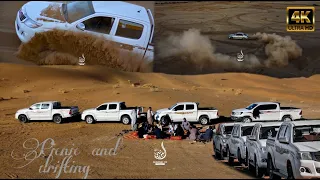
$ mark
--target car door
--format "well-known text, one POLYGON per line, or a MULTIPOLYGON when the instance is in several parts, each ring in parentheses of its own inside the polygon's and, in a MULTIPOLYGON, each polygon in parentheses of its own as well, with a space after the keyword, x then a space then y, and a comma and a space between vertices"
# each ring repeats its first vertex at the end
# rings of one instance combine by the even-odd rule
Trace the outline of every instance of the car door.
POLYGON ((105 105, 100 105, 100 106, 96 108, 95 117, 97 121, 107 121, 108 114, 107 110, 108 106, 108 104, 103 104, 105 105))
POLYGON ((195 122, 197 121, 197 106, 196 108, 195 104, 186 104, 185 112, 184 117, 188 120, 186 121, 195 122))
POLYGON ((119 43, 120 48, 121 48, 126 52, 131 52, 135 53, 138 57, 138 58, 142 58, 145 53, 147 45, 148 45, 149 36, 148 35, 151 30, 151 27, 147 23, 126 17, 120 17, 115 20, 116 27, 115 33, 112 38, 115 42, 119 43))
MULTIPOLYGON (((254 151, 255 143, 253 140, 248 139, 246 140, 248 153, 249 160, 253 160, 254 155, 254 151)), ((252 131, 250 136, 252 137, 256 135, 257 131, 257 126, 255 126, 252 131)))
MULTIPOLYGON (((282 174, 286 174, 287 172, 287 161, 289 158, 289 154, 290 156, 289 151, 290 153, 289 148, 289 144, 284 143, 280 143, 279 141, 281 148, 279 154, 280 154, 279 158, 277 159, 279 159, 279 163, 280 171, 282 174)), ((284 136, 282 137, 288 137, 290 140, 291 136, 291 130, 290 126, 287 125, 285 129, 284 136)))
POLYGON ((42 102, 41 107, 39 111, 39 115, 42 121, 43 120, 50 120, 52 119, 51 112, 51 108, 52 110, 51 105, 52 104, 47 103, 43 103, 42 102))
POLYGON ((236 155, 236 150, 235 150, 237 146, 237 138, 239 138, 239 132, 240 126, 234 126, 233 131, 232 129, 231 143, 229 144, 230 148, 230 150, 231 154, 236 155))
POLYGON ((27 113, 30 120, 41 120, 40 112, 41 104, 39 103, 37 104, 35 104, 30 107, 28 113, 27 113))
POLYGON ((269 121, 274 120, 278 120, 279 115, 280 117, 280 112, 281 111, 277 110, 277 105, 275 104, 268 104, 266 105, 261 105, 259 117, 260 120, 267 120, 269 121))
POLYGON ((283 167, 283 163, 281 163, 282 157, 283 159, 282 155, 283 155, 282 143, 279 142, 279 139, 285 136, 287 128, 287 126, 286 125, 282 125, 279 130, 279 133, 275 140, 275 145, 274 149, 275 147, 274 154, 274 164, 275 168, 280 169, 284 168, 283 167))
POLYGON ((108 121, 118 121, 121 119, 119 118, 120 108, 118 107, 119 105, 115 103, 113 104, 109 104, 107 112, 108 112, 108 118, 107 116, 108 121))
POLYGON ((184 104, 180 104, 180 105, 175 106, 172 110, 171 116, 170 117, 173 122, 182 122, 182 121, 184 117, 184 112, 185 106, 184 104))

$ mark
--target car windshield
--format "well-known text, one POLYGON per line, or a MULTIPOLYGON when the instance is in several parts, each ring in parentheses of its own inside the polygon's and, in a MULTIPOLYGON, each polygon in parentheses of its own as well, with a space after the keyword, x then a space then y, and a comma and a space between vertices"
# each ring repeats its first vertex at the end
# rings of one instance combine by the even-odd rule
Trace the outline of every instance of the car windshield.
POLYGON ((174 104, 174 105, 168 108, 170 110, 171 110, 178 104, 174 104))
POLYGON ((246 127, 242 127, 241 130, 241 136, 246 136, 251 135, 251 132, 253 128, 253 126, 248 126, 246 127))
POLYGON ((269 127, 261 127, 259 135, 259 139, 268 139, 270 137, 275 137, 279 129, 279 126, 271 126, 269 127))
POLYGON ((252 104, 247 107, 246 108, 246 109, 251 110, 257 106, 257 104, 252 104))
POLYGON ((224 126, 224 134, 226 135, 230 135, 232 131, 233 127, 234 126, 224 126))
POLYGON ((93 14, 95 13, 94 10, 93 6, 92 1, 75 1, 71 2, 66 3, 68 4, 63 4, 62 9, 63 9, 63 13, 67 22, 70 23, 74 22, 78 20, 93 14))
POLYGON ((294 127, 294 135, 293 142, 305 142, 316 141, 320 141, 320 125, 305 125, 303 126, 298 126, 294 127))

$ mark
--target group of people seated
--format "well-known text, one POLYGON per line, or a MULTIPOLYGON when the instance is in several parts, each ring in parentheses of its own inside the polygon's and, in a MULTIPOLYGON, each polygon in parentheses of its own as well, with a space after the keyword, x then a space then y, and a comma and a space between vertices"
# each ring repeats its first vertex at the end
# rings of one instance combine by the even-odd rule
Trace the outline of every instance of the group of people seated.
POLYGON ((196 141, 200 141, 207 142, 212 140, 213 136, 213 130, 212 126, 209 126, 204 132, 197 129, 196 126, 192 125, 184 118, 182 123, 175 123, 170 122, 168 127, 163 127, 160 123, 160 122, 156 123, 148 121, 149 122, 143 122, 139 124, 136 124, 133 130, 138 132, 139 139, 140 138, 144 138, 145 135, 155 135, 157 139, 162 139, 169 138, 173 136, 180 136, 182 140, 183 139, 186 139, 196 141))

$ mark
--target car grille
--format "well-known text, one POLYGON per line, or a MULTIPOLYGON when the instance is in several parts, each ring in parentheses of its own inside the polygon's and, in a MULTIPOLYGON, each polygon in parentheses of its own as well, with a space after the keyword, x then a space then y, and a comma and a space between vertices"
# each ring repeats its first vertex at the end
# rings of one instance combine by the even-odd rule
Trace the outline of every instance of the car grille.
POLYGON ((19 17, 20 21, 22 21, 26 19, 26 17, 20 9, 19 13, 19 17))
POLYGON ((316 161, 320 162, 320 152, 315 152, 314 154, 316 161))

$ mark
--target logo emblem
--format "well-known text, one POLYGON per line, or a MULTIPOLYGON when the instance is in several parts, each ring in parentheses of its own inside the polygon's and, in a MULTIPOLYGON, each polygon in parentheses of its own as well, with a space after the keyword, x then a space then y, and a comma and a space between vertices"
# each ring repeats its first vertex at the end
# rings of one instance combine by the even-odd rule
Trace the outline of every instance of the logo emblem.
POLYGON ((287 7, 287 15, 286 19, 287 25, 287 31, 290 32, 311 32, 315 31, 315 8, 313 7, 287 7))
POLYGON ((241 52, 237 54, 237 61, 242 62, 244 59, 244 55, 241 49, 241 52))
POLYGON ((158 160, 159 161, 154 161, 152 162, 156 165, 164 165, 168 162, 167 161, 163 161, 161 160, 165 159, 166 155, 166 149, 165 149, 163 141, 162 140, 161 146, 162 150, 159 149, 155 149, 154 152, 154 158, 158 160))
POLYGON ((81 58, 80 56, 79 59, 79 63, 78 64, 83 66, 84 64, 85 66, 85 58, 83 53, 81 58))

